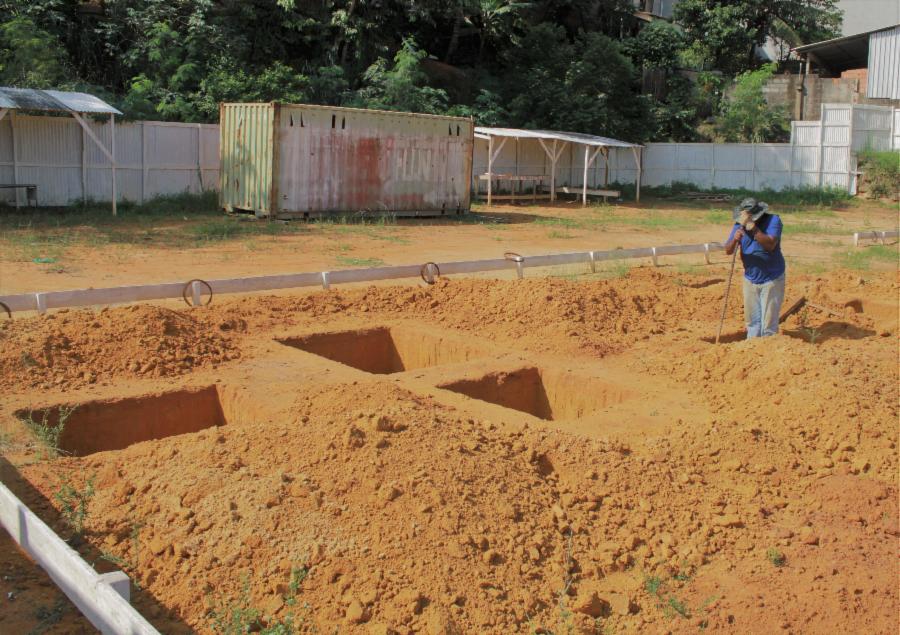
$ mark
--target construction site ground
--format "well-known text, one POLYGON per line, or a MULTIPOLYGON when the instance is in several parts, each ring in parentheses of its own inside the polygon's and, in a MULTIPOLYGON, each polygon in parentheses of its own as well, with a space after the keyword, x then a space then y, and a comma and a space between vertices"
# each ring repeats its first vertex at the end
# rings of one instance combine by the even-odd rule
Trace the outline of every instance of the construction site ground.
MULTIPOLYGON (((163 633, 228 632, 222 625, 237 615, 258 630, 291 621, 305 632, 378 633, 696 633, 895 633, 899 605, 897 581, 898 489, 897 245, 852 247, 852 231, 896 228, 896 208, 858 202, 839 210, 784 210, 788 305, 802 296, 814 304, 786 320, 781 336, 743 341, 739 274, 735 278, 721 345, 713 344, 730 260, 721 253, 706 265, 701 255, 607 263, 595 274, 574 266, 512 276, 444 277, 431 287, 420 281, 216 298, 210 307, 189 308, 168 302, 101 309, 64 310, 0 321, 0 477, 19 497, 100 570, 124 569, 133 580, 133 604, 163 633), (45 433, 62 416, 66 423, 52 448, 45 433)), ((315 224, 284 232, 184 243, 171 236, 191 233, 194 221, 128 230, 149 232, 145 245, 91 239, 95 229, 69 230, 66 242, 49 229, 20 228, 4 234, 3 293, 185 279, 497 257, 507 250, 528 254, 725 240, 730 223, 725 209, 651 206, 502 207, 458 223, 315 224)), ((4 534, 0 546, 0 632, 93 632, 63 596, 4 534)))

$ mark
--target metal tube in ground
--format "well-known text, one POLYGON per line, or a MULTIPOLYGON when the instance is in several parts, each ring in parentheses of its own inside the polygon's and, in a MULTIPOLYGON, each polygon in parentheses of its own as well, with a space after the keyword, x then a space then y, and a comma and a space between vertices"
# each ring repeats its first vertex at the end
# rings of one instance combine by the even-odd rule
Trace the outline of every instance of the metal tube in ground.
POLYGON ((739 250, 739 246, 735 246, 732 258, 731 266, 725 292, 723 303, 723 307, 721 316, 717 331, 715 343, 718 344, 719 342, 722 329, 727 310, 728 300, 730 293, 730 288, 732 281, 736 261, 736 257, 739 250))

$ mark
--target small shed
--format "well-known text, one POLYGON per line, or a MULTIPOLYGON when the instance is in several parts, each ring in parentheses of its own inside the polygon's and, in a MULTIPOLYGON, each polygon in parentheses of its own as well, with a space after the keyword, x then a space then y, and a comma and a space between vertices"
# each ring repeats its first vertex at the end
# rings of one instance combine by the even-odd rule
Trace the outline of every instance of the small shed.
MULTIPOLYGON (((96 97, 87 93, 0 87, 0 120, 18 111, 56 112, 70 114, 83 129, 86 134, 99 148, 110 162, 112 170, 111 185, 112 214, 117 215, 117 201, 115 133, 115 116, 123 113, 96 97), (111 141, 108 147, 100 140, 81 115, 109 115, 111 141)), ((15 131, 13 126, 11 143, 13 164, 12 183, 0 183, 0 188, 13 188, 16 193, 16 206, 19 207, 19 189, 25 189, 29 197, 33 195, 35 204, 38 199, 37 185, 33 183, 20 183, 15 131)))
POLYGON ((435 216, 466 213, 469 209, 474 126, 471 119, 410 113, 299 104, 263 103, 225 103, 220 105, 220 202, 225 211, 249 211, 260 217, 289 219, 353 213, 391 213, 402 216, 435 216))
MULTIPOLYGON (((476 127, 475 138, 487 142, 487 171, 477 177, 487 182, 487 204, 492 204, 494 198, 514 199, 522 197, 513 193, 496 197, 493 192, 493 182, 498 181, 508 181, 512 183, 532 182, 542 184, 545 180, 549 185, 549 194, 540 198, 557 199, 557 167, 563 152, 572 147, 580 148, 583 153, 581 188, 573 191, 567 187, 562 191, 579 194, 586 205, 588 195, 609 196, 615 194, 608 190, 588 187, 588 173, 598 156, 602 156, 608 170, 610 148, 630 149, 634 161, 636 172, 636 199, 640 201, 641 163, 642 146, 615 139, 583 133, 486 127, 476 127), (549 170, 538 174, 520 174, 517 152, 513 173, 498 173, 494 171, 494 163, 510 138, 517 144, 522 141, 539 145, 545 154, 549 170)), ((538 198, 535 186, 535 193, 532 198, 538 198)))

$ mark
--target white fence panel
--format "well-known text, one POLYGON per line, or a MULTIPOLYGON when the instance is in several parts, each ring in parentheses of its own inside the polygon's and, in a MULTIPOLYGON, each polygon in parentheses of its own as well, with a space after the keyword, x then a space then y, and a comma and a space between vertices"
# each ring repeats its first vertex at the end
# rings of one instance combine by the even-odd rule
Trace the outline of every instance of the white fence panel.
MULTIPOLYGON (((105 154, 71 117, 30 116, 11 113, 0 122, 0 184, 37 184, 38 205, 63 206, 82 199, 109 201, 112 193, 112 166, 105 154)), ((159 195, 218 188, 218 158, 219 136, 217 125, 158 122, 117 122, 115 128, 115 146, 117 192, 119 200, 143 201, 159 195)), ((111 127, 108 120, 96 121, 87 119, 88 127, 106 147, 110 147, 111 127)), ((16 190, 0 190, 0 202, 15 203, 16 190)), ((25 203, 20 191, 19 202, 25 203)))

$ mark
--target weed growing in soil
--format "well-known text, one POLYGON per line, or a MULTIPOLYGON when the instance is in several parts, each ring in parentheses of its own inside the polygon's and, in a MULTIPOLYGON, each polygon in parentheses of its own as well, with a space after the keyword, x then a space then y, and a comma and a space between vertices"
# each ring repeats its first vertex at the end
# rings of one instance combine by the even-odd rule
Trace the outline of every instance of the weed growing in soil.
POLYGON ((88 513, 88 506, 95 493, 94 484, 95 474, 84 481, 84 486, 80 489, 76 488, 65 476, 59 489, 53 494, 54 498, 60 505, 60 510, 64 519, 76 536, 81 536, 88 513))
MULTIPOLYGON (((295 615, 293 611, 287 613, 285 617, 277 620, 263 615, 261 610, 251 607, 249 575, 243 577, 241 594, 237 601, 218 599, 207 613, 213 632, 219 635, 243 635, 250 632, 258 632, 264 635, 294 635, 307 621, 305 617, 295 615)), ((301 584, 308 574, 306 567, 293 567, 291 574, 288 591, 283 597, 286 606, 293 608, 298 606, 298 598, 301 584)), ((308 603, 299 607, 308 613, 310 609, 308 603)))
MULTIPOLYGON (((140 534, 141 530, 144 526, 144 522, 132 521, 129 537, 132 548, 132 553, 130 558, 126 559, 111 552, 106 550, 101 552, 101 558, 127 571, 134 573, 137 571, 140 560, 140 534)), ((133 575, 133 583, 136 588, 140 589, 140 584, 137 577, 133 575)))
POLYGON ((4 432, 0 432, 0 454, 5 454, 12 446, 12 437, 11 433, 4 432))
POLYGON ((53 630, 53 627, 59 623, 68 609, 68 603, 64 597, 59 597, 52 606, 41 606, 36 609, 34 615, 38 622, 29 632, 28 635, 42 635, 47 632, 53 630))
POLYGON ((776 548, 768 548, 766 555, 767 559, 776 567, 783 567, 786 563, 786 558, 785 554, 776 548))
POLYGON ((685 603, 674 596, 670 595, 664 609, 664 613, 668 619, 676 614, 685 619, 690 618, 690 612, 685 603))
POLYGON ((21 419, 40 444, 44 454, 44 458, 50 459, 58 457, 62 452, 59 444, 67 421, 74 412, 75 407, 69 408, 61 405, 58 410, 58 421, 54 426, 50 421, 51 409, 44 410, 40 421, 35 421, 33 410, 21 419))
POLYGON ((806 336, 808 340, 811 344, 815 344, 821 335, 821 331, 818 329, 810 325, 808 311, 807 309, 803 309, 798 318, 801 330, 806 336))

